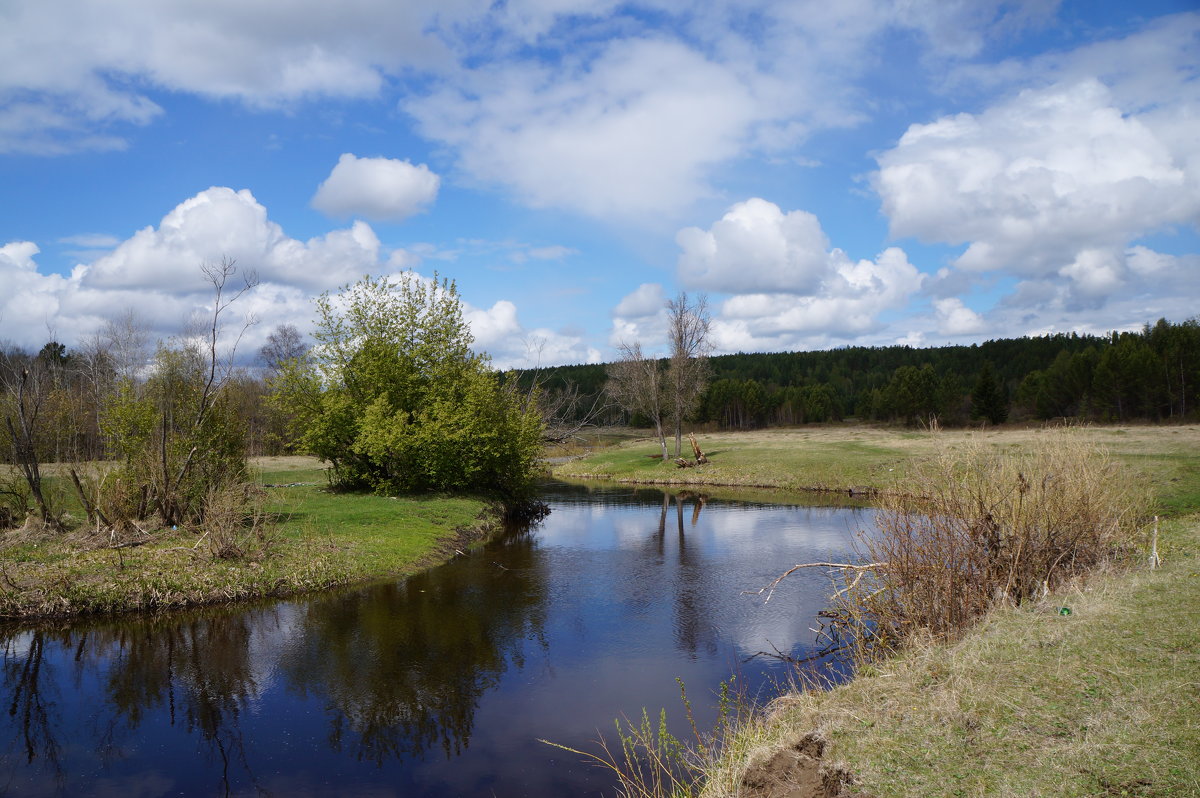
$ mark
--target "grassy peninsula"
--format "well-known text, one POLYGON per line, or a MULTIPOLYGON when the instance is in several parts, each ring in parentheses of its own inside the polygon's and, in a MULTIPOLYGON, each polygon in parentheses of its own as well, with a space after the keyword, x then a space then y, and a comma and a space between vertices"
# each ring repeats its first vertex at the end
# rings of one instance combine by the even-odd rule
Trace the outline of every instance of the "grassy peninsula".
POLYGON ((247 541, 244 555, 236 557, 215 557, 203 534, 186 528, 156 531, 137 544, 114 549, 110 539, 79 530, 63 535, 42 529, 6 533, 0 553, 0 618, 25 618, 164 609, 256 597, 285 595, 373 579, 406 575, 444 561, 487 535, 497 517, 485 500, 468 496, 417 495, 395 498, 370 494, 332 492, 319 462, 311 457, 261 458, 252 463, 259 484, 264 486, 260 504, 266 525, 258 539, 247 541))
MULTIPOLYGON (((856 680, 832 690, 798 690, 777 699, 762 713, 725 738, 719 756, 702 758, 700 794, 709 798, 799 796, 1177 796, 1200 795, 1200 716, 1196 712, 1200 674, 1200 426, 1098 427, 1085 432, 1110 452, 1131 480, 1147 480, 1154 494, 1154 510, 1162 516, 1158 546, 1164 565, 1152 571, 1138 554, 1120 567, 1099 571, 1039 600, 993 610, 964 637, 946 645, 917 640, 893 658, 863 668, 856 680)), ((984 442, 998 453, 1022 451, 1042 432, 1035 429, 963 431, 921 432, 841 426, 816 429, 699 436, 711 465, 680 470, 652 459, 654 441, 634 441, 555 468, 557 474, 678 485, 764 485, 782 489, 848 490, 857 487, 884 491, 942 446, 984 442)))

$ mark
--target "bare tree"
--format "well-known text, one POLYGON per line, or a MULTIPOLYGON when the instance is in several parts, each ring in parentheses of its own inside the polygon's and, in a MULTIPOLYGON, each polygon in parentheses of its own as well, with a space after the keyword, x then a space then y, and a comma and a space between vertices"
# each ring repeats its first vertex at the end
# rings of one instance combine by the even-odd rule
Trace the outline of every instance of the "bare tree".
POLYGON ((237 347, 253 319, 247 319, 223 359, 219 350, 223 315, 230 305, 257 285, 257 277, 252 273, 245 274, 243 287, 231 292, 227 283, 237 272, 235 261, 227 257, 216 263, 202 263, 201 270, 213 289, 213 301, 211 313, 205 321, 203 350, 183 353, 200 357, 199 384, 192 407, 186 409, 182 425, 172 417, 170 402, 164 402, 160 416, 159 457, 160 465, 158 507, 163 524, 172 525, 179 522, 192 507, 180 489, 195 464, 200 445, 200 436, 210 414, 231 376, 237 347), (191 444, 181 462, 169 454, 171 439, 177 436, 191 444))
POLYGON ((664 420, 667 408, 666 379, 659 360, 646 357, 642 352, 639 342, 631 344, 620 344, 620 359, 609 365, 606 391, 616 404, 632 414, 642 414, 653 422, 660 443, 662 460, 666 462, 668 453, 664 430, 664 420))
POLYGON ((307 353, 308 349, 299 330, 293 324, 286 323, 279 326, 269 335, 265 344, 260 349, 258 353, 260 361, 264 364, 271 374, 278 374, 283 364, 290 360, 301 358, 307 353))
POLYGON ((42 454, 39 447, 44 417, 44 409, 53 388, 54 378, 53 371, 55 364, 50 360, 40 357, 29 357, 17 352, 8 352, 5 361, 4 388, 8 398, 4 422, 12 453, 12 462, 17 465, 37 506, 44 523, 53 526, 58 526, 45 493, 41 471, 42 454))
POLYGON ((667 384, 669 396, 669 414, 675 437, 675 458, 681 457, 683 419, 693 411, 706 386, 710 372, 708 357, 711 347, 709 342, 710 322, 706 296, 701 294, 690 300, 685 292, 680 292, 675 299, 667 303, 669 336, 671 351, 667 374, 667 384))
POLYGON ((118 316, 105 322, 96 339, 95 346, 96 351, 103 351, 110 361, 117 377, 121 379, 135 380, 146 366, 149 360, 149 336, 146 325, 138 317, 133 309, 127 308, 118 316))
MULTIPOLYGON (((548 376, 542 367, 542 356, 547 342, 544 337, 536 336, 525 341, 527 354, 536 354, 535 365, 520 379, 529 381, 521 401, 523 406, 536 405, 543 422, 543 442, 557 444, 581 437, 583 429, 595 426, 598 418, 610 408, 603 391, 593 397, 582 394, 577 384, 569 380, 562 381, 559 386, 551 388, 548 384, 548 376)), ((519 390, 516 380, 511 380, 512 390, 519 390)))

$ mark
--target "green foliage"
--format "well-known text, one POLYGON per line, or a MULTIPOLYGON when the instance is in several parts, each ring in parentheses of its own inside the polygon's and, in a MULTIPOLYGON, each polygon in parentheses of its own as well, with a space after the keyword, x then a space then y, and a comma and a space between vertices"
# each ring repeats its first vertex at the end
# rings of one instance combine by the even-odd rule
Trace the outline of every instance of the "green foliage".
POLYGON ((407 272, 395 280, 366 278, 332 296, 326 293, 317 301, 317 344, 307 359, 284 363, 274 384, 274 402, 294 420, 294 431, 304 448, 331 463, 335 482, 343 487, 369 488, 382 493, 434 490, 495 492, 508 499, 522 498, 530 486, 540 450, 541 422, 534 406, 524 404, 513 379, 504 387, 485 356, 470 351, 471 338, 455 285, 449 281, 423 283, 417 276, 407 272))

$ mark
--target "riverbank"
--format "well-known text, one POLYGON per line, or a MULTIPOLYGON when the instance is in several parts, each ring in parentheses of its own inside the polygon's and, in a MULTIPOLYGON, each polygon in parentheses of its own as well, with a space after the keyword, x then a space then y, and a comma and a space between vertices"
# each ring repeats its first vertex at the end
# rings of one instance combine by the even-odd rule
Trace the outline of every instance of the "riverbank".
POLYGON ((314 458, 261 458, 252 464, 265 491, 263 510, 274 522, 244 557, 231 558, 214 557, 197 534, 186 529, 157 531, 138 544, 114 549, 110 541, 78 531, 64 535, 42 531, 5 533, 0 551, 0 618, 35 618, 167 609, 270 596, 283 596, 357 582, 405 576, 443 562, 491 533, 499 519, 486 501, 475 497, 420 496, 395 498, 363 494, 343 494, 328 492, 323 471, 314 458))
MULTIPOLYGON (((777 699, 766 716, 744 727, 728 744, 724 756, 706 770, 707 798, 851 795, 871 796, 986 795, 1200 795, 1200 727, 1195 714, 1200 668, 1200 427, 1098 427, 1090 431, 1131 473, 1151 481, 1163 522, 1159 546, 1165 565, 1151 572, 1141 559, 1124 572, 1099 573, 1037 603, 996 610, 953 645, 918 645, 831 691, 800 691, 777 699)), ((829 427, 818 429, 700 436, 712 465, 678 470, 649 459, 653 441, 632 444, 557 468, 556 473, 673 484, 766 484, 789 489, 847 490, 859 485, 883 491, 919 459, 933 454, 936 442, 930 434, 886 429, 829 427)), ((1038 434, 1037 430, 1007 430, 938 432, 942 446, 980 437, 999 450, 1018 449, 1038 434)))
MULTIPOLYGON (((881 491, 903 478, 916 461, 934 456, 939 446, 952 446, 968 440, 982 440, 999 451, 1025 446, 1041 434, 1039 428, 1007 428, 976 430, 941 430, 935 434, 927 431, 846 423, 842 424, 745 432, 703 433, 697 439, 711 462, 696 468, 680 468, 654 458, 659 449, 653 437, 636 438, 599 450, 583 458, 554 465, 552 472, 557 478, 598 478, 640 484, 704 486, 708 485, 759 487, 781 490, 846 493, 856 489, 881 491)), ((1165 488, 1189 478, 1200 479, 1195 470, 1200 468, 1200 425, 1162 426, 1126 426, 1090 427, 1088 432, 1120 461, 1165 488)), ((1184 491, 1159 491, 1163 511, 1175 514, 1200 510, 1200 497, 1189 504, 1184 491)), ((690 456, 690 445, 684 440, 684 456, 690 456)))

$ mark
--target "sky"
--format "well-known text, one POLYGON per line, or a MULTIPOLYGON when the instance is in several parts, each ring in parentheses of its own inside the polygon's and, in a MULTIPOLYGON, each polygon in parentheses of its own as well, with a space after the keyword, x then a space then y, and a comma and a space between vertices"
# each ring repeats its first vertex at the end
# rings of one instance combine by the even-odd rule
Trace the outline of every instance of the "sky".
POLYGON ((0 343, 36 350, 51 338, 77 347, 129 311, 158 339, 169 340, 213 302, 201 266, 229 258, 258 282, 227 311, 228 330, 253 320, 238 346, 246 362, 281 323, 312 330, 314 297, 361 278, 407 271, 455 280, 477 344, 501 368, 613 360, 622 342, 664 352, 665 302, 681 293, 707 296, 714 352, 813 350, 852 345, 934 346, 1058 332, 1102 333, 1200 314, 1200 5, 1194 0, 1013 0, 644 0, 341 0, 3 0, 0 4, 0 343))

